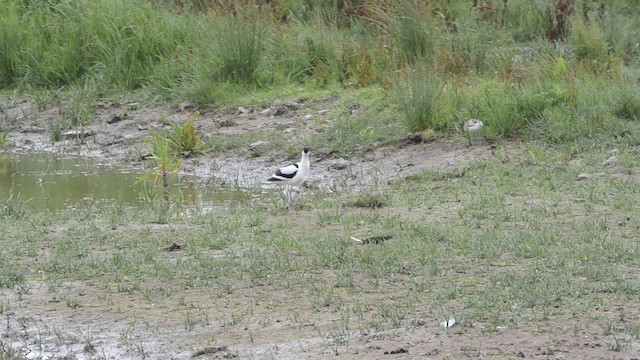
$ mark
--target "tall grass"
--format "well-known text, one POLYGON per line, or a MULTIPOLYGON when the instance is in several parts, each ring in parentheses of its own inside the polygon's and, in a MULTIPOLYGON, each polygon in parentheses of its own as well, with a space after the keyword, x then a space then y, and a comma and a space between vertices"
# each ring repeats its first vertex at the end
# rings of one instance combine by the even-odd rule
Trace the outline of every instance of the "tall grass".
POLYGON ((266 36, 264 30, 256 20, 232 18, 222 22, 216 41, 216 50, 218 54, 219 67, 216 72, 217 78, 223 81, 229 81, 242 84, 255 84, 257 79, 257 72, 260 61, 262 57, 264 37, 266 36))
MULTIPOLYGON (((136 1, 47 2, 8 0, 0 3, 0 86, 24 89, 64 89, 72 100, 64 117, 72 126, 91 122, 90 107, 96 97, 135 91, 172 100, 189 98, 202 107, 219 105, 256 92, 278 93, 273 88, 294 88, 310 92, 335 86, 345 88, 374 86, 388 92, 407 69, 429 68, 429 79, 417 73, 399 92, 398 104, 404 113, 406 129, 431 128, 445 132, 453 121, 482 116, 489 135, 499 137, 517 136, 523 133, 546 133, 526 130, 546 116, 551 120, 564 113, 554 108, 577 106, 562 97, 574 98, 585 90, 579 89, 581 79, 592 76, 598 81, 617 88, 639 73, 638 18, 631 15, 640 9, 638 2, 609 1, 603 11, 595 7, 568 12, 559 20, 555 3, 542 0, 529 1, 485 2, 483 7, 470 7, 468 2, 360 2, 291 0, 266 2, 240 1, 136 1), (455 92, 446 89, 447 96, 436 96, 433 78, 442 84, 461 86, 455 92), (562 26, 562 36, 550 36, 562 26), (553 94, 561 88, 567 95, 553 94)), ((632 120, 635 100, 628 96, 616 101, 620 106, 602 106, 607 116, 632 120)), ((597 99, 607 87, 595 86, 591 97, 597 99)))
POLYGON ((398 96, 405 126, 410 131, 416 131, 428 129, 442 129, 437 118, 437 113, 436 104, 441 91, 441 85, 431 69, 420 67, 407 73, 405 83, 398 85, 398 96))

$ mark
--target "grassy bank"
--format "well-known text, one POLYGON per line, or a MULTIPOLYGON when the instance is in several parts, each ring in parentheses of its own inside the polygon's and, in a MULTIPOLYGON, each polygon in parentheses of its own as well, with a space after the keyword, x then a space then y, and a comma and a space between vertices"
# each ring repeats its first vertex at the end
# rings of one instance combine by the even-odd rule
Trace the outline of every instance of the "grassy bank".
POLYGON ((97 98, 130 96, 148 101, 180 101, 188 98, 203 107, 232 106, 245 103, 249 99, 270 100, 303 96, 321 91, 344 94, 358 88, 374 87, 380 91, 369 94, 374 100, 389 96, 398 120, 409 130, 454 131, 456 124, 474 116, 486 122, 488 138, 524 136, 560 143, 603 132, 608 135, 635 134, 632 123, 640 114, 640 96, 633 90, 639 75, 637 1, 575 1, 570 8, 550 1, 506 1, 501 4, 478 2, 407 2, 394 5, 379 1, 349 3, 293 1, 255 2, 193 2, 181 7, 169 2, 125 1, 69 2, 11 1, 0 4, 0 47, 4 53, 0 65, 0 86, 18 93, 30 93, 42 106, 67 98, 70 102, 68 127, 92 121, 90 109, 97 98))

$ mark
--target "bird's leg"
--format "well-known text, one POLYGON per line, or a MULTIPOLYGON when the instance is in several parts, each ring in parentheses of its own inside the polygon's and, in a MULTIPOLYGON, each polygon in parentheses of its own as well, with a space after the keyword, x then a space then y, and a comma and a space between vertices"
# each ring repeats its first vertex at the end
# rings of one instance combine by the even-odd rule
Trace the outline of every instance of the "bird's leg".
POLYGON ((284 201, 286 201, 286 205, 289 211, 290 210, 291 210, 292 190, 291 186, 287 184, 284 186, 283 194, 285 197, 284 201))

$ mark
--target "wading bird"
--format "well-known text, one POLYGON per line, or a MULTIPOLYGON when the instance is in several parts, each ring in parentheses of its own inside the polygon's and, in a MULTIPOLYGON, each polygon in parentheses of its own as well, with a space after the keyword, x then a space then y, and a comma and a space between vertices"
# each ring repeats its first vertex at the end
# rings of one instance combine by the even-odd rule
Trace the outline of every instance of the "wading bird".
POLYGON ((288 207, 291 208, 291 201, 296 199, 301 191, 293 188, 293 187, 302 185, 308 178, 310 170, 309 153, 309 149, 305 147, 302 152, 300 162, 279 168, 270 178, 265 181, 271 183, 277 183, 285 185, 283 192, 287 199, 288 207))
POLYGON ((472 145, 473 138, 474 134, 480 131, 484 125, 482 121, 475 119, 470 119, 463 124, 463 129, 466 137, 468 135, 469 145, 472 145))

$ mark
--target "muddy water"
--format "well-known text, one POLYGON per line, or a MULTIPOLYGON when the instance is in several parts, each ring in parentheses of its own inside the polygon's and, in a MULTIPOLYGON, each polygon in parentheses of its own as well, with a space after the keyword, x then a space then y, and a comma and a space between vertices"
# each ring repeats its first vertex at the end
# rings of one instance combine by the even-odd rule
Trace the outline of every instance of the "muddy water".
MULTIPOLYGON (((28 208, 37 211, 54 211, 79 204, 108 203, 118 203, 134 207, 142 205, 141 185, 133 185, 143 172, 97 164, 90 159, 74 158, 70 159, 57 157, 49 154, 21 155, 0 154, 0 200, 6 199, 9 194, 19 195, 28 200, 28 208)), ((185 205, 197 205, 204 208, 209 208, 240 199, 243 194, 236 192, 226 192, 210 190, 201 185, 191 176, 171 179, 172 199, 180 199, 185 205)))

